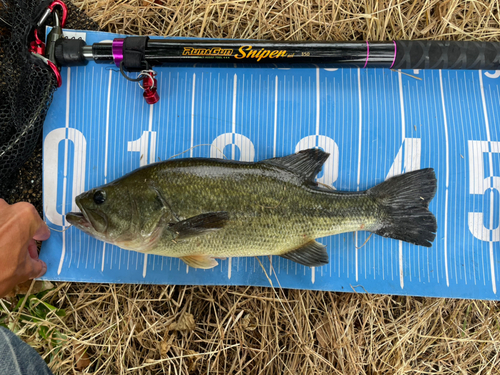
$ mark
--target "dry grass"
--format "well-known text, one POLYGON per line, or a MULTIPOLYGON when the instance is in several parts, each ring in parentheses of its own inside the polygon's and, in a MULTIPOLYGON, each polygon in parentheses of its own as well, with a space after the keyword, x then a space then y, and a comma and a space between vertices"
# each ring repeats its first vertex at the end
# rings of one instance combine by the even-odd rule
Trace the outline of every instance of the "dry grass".
MULTIPOLYGON (((56 374, 74 374, 77 366, 84 367, 86 358, 91 363, 83 372, 102 374, 342 374, 500 374, 500 302, 492 302, 302 291, 249 287, 191 287, 135 285, 102 285, 60 283, 42 299, 67 312, 63 318, 51 313, 35 324, 26 316, 10 313, 8 317, 20 329, 19 334, 45 355, 56 374), (41 339, 37 329, 42 325, 48 327, 49 336, 59 335, 60 339, 41 339), (60 355, 53 355, 61 347, 60 355)), ((86 11, 105 30, 127 34, 305 40, 374 40, 411 39, 500 40, 499 1, 375 1, 336 1, 220 0, 216 1, 80 0, 74 3, 86 11)), ((37 306, 26 306, 24 311, 28 314, 37 306)), ((6 309, 13 308, 4 302, 6 309)))
MULTIPOLYGON (((405 374, 428 373, 451 374, 498 374, 500 370, 500 304, 491 302, 402 297, 288 290, 248 287, 192 287, 125 285, 102 285, 61 283, 43 299, 67 310, 67 317, 48 316, 43 324, 67 336, 60 357, 52 356, 51 366, 56 373, 72 374, 79 357, 86 351, 90 364, 85 371, 98 374, 325 374, 405 374)), ((22 336, 49 358, 54 347, 50 340, 42 340, 28 328, 40 324, 26 323, 22 336)), ((17 314, 12 314, 11 321, 17 319, 17 314)))

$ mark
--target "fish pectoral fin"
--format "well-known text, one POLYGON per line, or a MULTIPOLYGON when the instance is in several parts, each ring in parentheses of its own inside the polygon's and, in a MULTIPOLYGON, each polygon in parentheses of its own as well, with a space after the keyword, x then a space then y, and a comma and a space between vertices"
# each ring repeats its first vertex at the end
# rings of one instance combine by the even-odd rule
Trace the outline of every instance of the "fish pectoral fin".
POLYGON ((311 240, 303 245, 280 256, 306 266, 313 267, 317 267, 322 266, 328 264, 329 260, 328 255, 326 251, 326 246, 314 240, 311 240))
POLYGON ((223 228, 229 217, 228 213, 224 211, 216 212, 207 213, 195 216, 171 225, 170 230, 174 232, 174 241, 183 240, 208 233, 223 228))
POLYGON ((187 256, 179 258, 186 263, 189 266, 193 268, 208 269, 212 268, 218 265, 218 262, 212 257, 204 255, 193 255, 191 256, 187 256))

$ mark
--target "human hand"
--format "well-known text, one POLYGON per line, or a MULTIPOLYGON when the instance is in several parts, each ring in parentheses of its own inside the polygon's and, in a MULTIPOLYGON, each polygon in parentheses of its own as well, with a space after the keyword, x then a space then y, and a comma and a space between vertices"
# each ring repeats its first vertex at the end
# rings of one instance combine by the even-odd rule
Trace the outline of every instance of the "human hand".
POLYGON ((28 280, 42 276, 47 271, 47 265, 38 258, 38 254, 36 240, 42 241, 48 239, 50 235, 50 230, 40 217, 34 206, 26 202, 22 202, 11 205, 7 204, 3 199, 0 199, 0 297, 4 296, 17 285, 28 280))

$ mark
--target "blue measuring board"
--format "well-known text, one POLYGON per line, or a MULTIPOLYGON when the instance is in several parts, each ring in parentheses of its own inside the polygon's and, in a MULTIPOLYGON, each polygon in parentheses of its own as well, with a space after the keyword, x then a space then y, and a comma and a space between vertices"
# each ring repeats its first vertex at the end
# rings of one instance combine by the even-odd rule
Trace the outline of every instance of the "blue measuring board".
MULTIPOLYGON (((286 69, 273 67, 253 68, 242 66, 172 66, 156 68, 160 101, 152 106, 145 104, 139 84, 125 80, 114 66, 91 63, 85 67, 62 68, 63 86, 56 92, 44 126, 44 213, 50 227, 56 229, 42 247, 41 258, 49 265, 45 279, 90 282, 220 285, 253 285, 322 290, 484 299, 500 299, 500 71, 395 71, 376 69, 326 69, 314 66, 286 69), (437 237, 431 248, 420 247, 362 232, 344 234, 321 239, 328 249, 330 263, 320 268, 308 268, 279 257, 235 258, 219 261, 219 266, 209 270, 191 269, 178 259, 122 250, 94 239, 67 224, 64 214, 77 209, 74 199, 79 193, 113 180, 143 165, 174 157, 226 157, 238 160, 253 161, 286 155, 311 147, 320 147, 331 154, 317 180, 339 190, 365 190, 393 175, 426 167, 434 167, 438 180, 438 191, 430 206, 438 221, 437 237)), ((88 44, 115 38, 115 34, 92 32, 68 34, 85 38, 88 44)))

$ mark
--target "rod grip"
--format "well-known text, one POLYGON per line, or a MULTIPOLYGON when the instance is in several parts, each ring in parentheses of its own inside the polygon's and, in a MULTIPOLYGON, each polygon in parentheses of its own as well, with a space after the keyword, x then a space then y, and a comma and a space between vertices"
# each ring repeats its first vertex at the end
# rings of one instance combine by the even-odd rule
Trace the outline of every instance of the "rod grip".
POLYGON ((500 69, 500 43, 495 42, 457 41, 396 41, 396 57, 392 69, 453 69, 496 70, 500 69))
POLYGON ((86 65, 88 62, 83 53, 83 48, 87 44, 81 39, 74 39, 58 38, 55 42, 54 53, 54 58, 56 63, 60 66, 73 66, 86 65))

